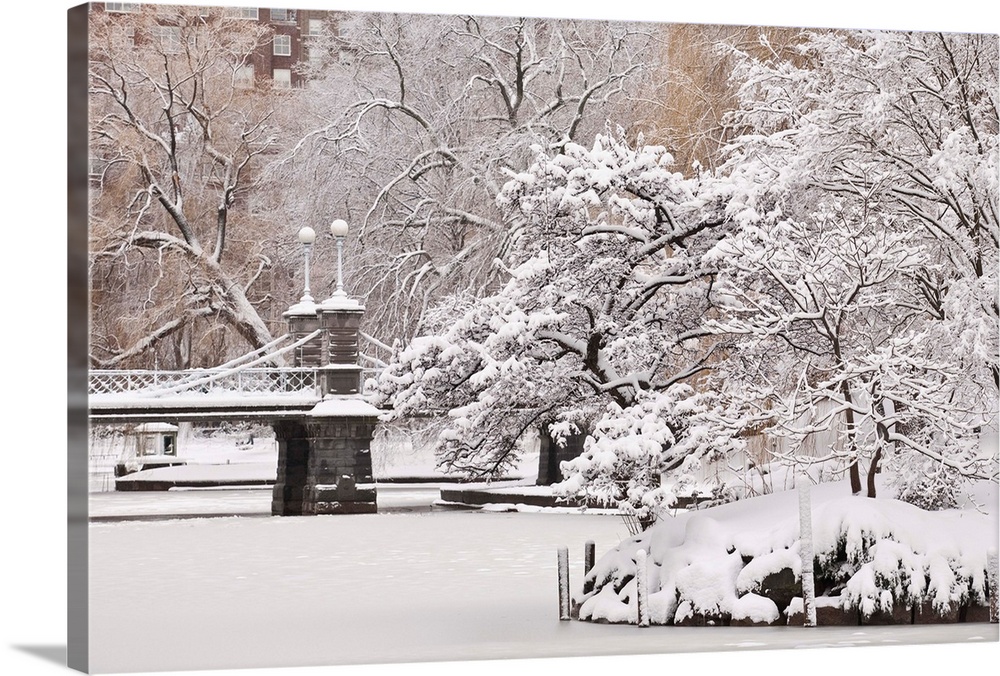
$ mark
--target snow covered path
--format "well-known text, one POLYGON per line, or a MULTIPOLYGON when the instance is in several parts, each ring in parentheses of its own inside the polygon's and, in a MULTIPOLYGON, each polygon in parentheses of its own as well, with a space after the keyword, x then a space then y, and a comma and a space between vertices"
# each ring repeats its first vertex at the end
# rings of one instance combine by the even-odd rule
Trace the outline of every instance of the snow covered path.
POLYGON ((641 628, 557 621, 556 550, 562 544, 570 547, 572 585, 581 581, 583 542, 594 539, 599 556, 628 535, 616 516, 545 513, 437 512, 417 511, 343 517, 236 517, 95 523, 91 527, 91 667, 94 672, 236 668, 616 654, 889 644, 998 641, 997 624, 845 628, 641 628))

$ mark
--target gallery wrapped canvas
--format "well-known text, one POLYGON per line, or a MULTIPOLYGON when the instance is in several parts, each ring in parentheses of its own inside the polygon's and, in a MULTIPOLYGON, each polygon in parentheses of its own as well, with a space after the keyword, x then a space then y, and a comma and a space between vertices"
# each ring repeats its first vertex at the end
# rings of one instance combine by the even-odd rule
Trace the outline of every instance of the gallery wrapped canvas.
MULTIPOLYGON (((653 655, 651 669, 719 651, 942 644, 997 643, 998 396, 1000 392, 998 35, 990 32, 725 20, 697 22, 510 12, 501 7, 438 13, 328 6, 284 8, 92 2, 69 10, 70 267, 68 665, 89 673, 411 665, 573 658, 570 668, 619 669, 606 659, 653 655)), ((822 672, 818 650, 791 650, 795 661, 822 672)))

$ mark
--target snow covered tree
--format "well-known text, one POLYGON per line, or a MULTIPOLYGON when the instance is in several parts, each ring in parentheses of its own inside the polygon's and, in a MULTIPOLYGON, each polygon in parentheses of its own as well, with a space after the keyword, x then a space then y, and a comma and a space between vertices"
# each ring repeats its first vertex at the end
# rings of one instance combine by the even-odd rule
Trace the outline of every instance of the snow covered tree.
POLYGON ((91 13, 90 86, 92 172, 100 179, 91 201, 92 364, 100 367, 164 364, 180 367, 217 364, 228 350, 242 353, 272 341, 271 332, 255 304, 267 298, 267 288, 254 292, 271 262, 265 223, 255 220, 246 207, 246 194, 275 138, 277 122, 273 97, 266 87, 256 86, 253 70, 254 52, 269 39, 269 29, 259 23, 229 18, 223 13, 207 13, 198 7, 147 6, 128 14, 91 13))
POLYGON ((540 153, 531 169, 508 183, 498 204, 510 214, 509 284, 481 300, 458 295, 430 332, 401 353, 380 383, 380 396, 401 415, 451 412, 441 438, 444 465, 490 473, 510 462, 523 431, 537 425, 557 438, 576 431, 588 434, 584 454, 565 465, 567 490, 612 502, 623 499, 645 512, 672 501, 698 461, 739 450, 747 433, 758 430, 785 440, 778 458, 799 464, 838 459, 856 494, 863 491, 861 467, 868 466, 868 495, 875 495, 875 476, 885 462, 909 480, 919 476, 945 493, 958 477, 996 479, 995 459, 979 450, 979 435, 997 413, 997 195, 996 44, 980 36, 853 32, 812 34, 793 59, 750 60, 739 69, 741 105, 728 123, 743 130, 718 175, 686 179, 670 172, 663 149, 631 149, 618 138, 603 138, 589 151, 568 143, 560 154, 540 153), (823 430, 841 435, 830 448, 809 456, 801 451, 823 430))
POLYGON ((867 495, 875 496, 875 475, 885 461, 933 480, 947 491, 960 476, 997 480, 996 459, 980 452, 979 433, 996 420, 998 375, 997 67, 997 41, 993 36, 868 32, 814 34, 804 46, 800 62, 748 60, 740 71, 742 104, 732 122, 753 131, 735 143, 727 168, 733 182, 729 213, 742 228, 715 250, 722 273, 716 291, 720 313, 716 329, 736 336, 723 380, 729 394, 750 408, 749 416, 761 429, 792 441, 783 458, 802 463, 842 455, 855 494, 862 491, 860 463, 868 464, 867 495), (803 442, 821 430, 840 430, 841 442, 809 459, 799 454, 803 442))
POLYGON ((749 408, 746 420, 756 428, 792 442, 777 457, 792 462, 821 462, 840 456, 851 477, 854 492, 861 492, 860 461, 869 464, 867 493, 874 498, 874 478, 883 457, 914 450, 952 473, 981 478, 996 476, 989 468, 992 459, 980 457, 978 433, 995 403, 978 388, 970 388, 963 368, 924 325, 930 318, 914 279, 925 270, 930 251, 912 243, 912 232, 900 229, 897 222, 849 210, 814 214, 810 220, 758 221, 716 248, 724 261, 715 291, 720 319, 709 321, 718 331, 734 338, 724 367, 725 391, 749 408), (799 455, 809 436, 832 430, 840 432, 842 443, 820 451, 818 456, 799 455))
POLYGON ((796 46, 802 39, 803 30, 799 28, 702 24, 668 24, 663 27, 662 47, 663 53, 659 76, 651 79, 640 100, 647 106, 636 126, 650 139, 661 139, 669 145, 679 168, 685 171, 694 164, 713 169, 723 162, 725 148, 741 130, 733 126, 728 114, 737 104, 740 83, 731 77, 735 64, 751 55, 761 58, 770 58, 777 55, 795 62, 798 57, 796 46))
POLYGON ((600 136, 590 149, 570 142, 555 154, 536 147, 536 159, 527 171, 513 175, 501 193, 500 204, 511 224, 509 253, 503 261, 511 279, 496 293, 478 299, 468 294, 454 296, 427 333, 400 352, 376 384, 379 403, 392 406, 394 416, 448 414, 438 441, 442 466, 488 477, 499 476, 517 460, 522 437, 534 427, 560 443, 570 434, 589 433, 582 456, 562 466, 568 476, 562 487, 567 494, 583 494, 611 504, 626 500, 643 513, 674 498, 675 481, 690 474, 700 461, 739 446, 738 439, 708 430, 704 421, 718 407, 711 393, 697 390, 696 381, 717 354, 700 321, 707 310, 713 272, 701 259, 719 238, 725 223, 711 177, 686 178, 671 170, 672 157, 661 146, 632 148, 619 136, 600 136), (656 493, 648 494, 663 472, 674 477, 656 493))
POLYGON ((366 298, 368 331, 386 342, 415 335, 427 309, 449 294, 468 289, 485 296, 506 281, 492 260, 509 257, 510 230, 497 203, 509 169, 519 170, 531 162, 530 144, 555 145, 578 139, 589 140, 603 128, 614 103, 626 105, 642 74, 656 67, 651 26, 590 21, 365 13, 343 13, 324 41, 317 42, 309 70, 313 115, 304 118, 300 141, 272 171, 291 185, 306 185, 306 192, 282 199, 298 201, 307 211, 345 218, 354 225, 347 256, 349 281, 366 298))

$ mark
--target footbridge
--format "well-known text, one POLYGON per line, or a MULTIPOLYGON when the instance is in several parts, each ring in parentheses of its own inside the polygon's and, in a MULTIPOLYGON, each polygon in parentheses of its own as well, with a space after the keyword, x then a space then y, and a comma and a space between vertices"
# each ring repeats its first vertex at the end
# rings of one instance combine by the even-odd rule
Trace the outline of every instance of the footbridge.
POLYGON ((362 381, 367 372, 359 363, 359 339, 364 307, 343 290, 341 252, 348 225, 339 220, 330 225, 338 247, 338 285, 331 297, 317 304, 309 292, 309 249, 316 236, 310 227, 301 229, 298 237, 305 247, 305 294, 283 314, 288 324, 288 332, 268 345, 215 368, 172 372, 148 371, 93 370, 89 375, 88 408, 91 423, 193 422, 252 420, 272 425, 278 446, 278 466, 272 501, 272 514, 281 515, 364 513, 376 511, 376 489, 373 481, 370 444, 381 412, 362 398, 362 381), (291 363, 290 367, 277 367, 275 363, 291 363))
MULTIPOLYGON (((322 330, 316 330, 294 342, 288 333, 266 347, 215 368, 179 370, 93 370, 89 372, 88 396, 90 422, 113 424, 155 422, 211 422, 244 420, 267 423, 309 415, 322 401, 338 398, 323 391, 323 384, 330 381, 329 372, 334 371, 348 375, 360 374, 361 380, 376 375, 377 370, 333 363, 322 365, 278 367, 260 365, 274 360, 277 356, 301 350, 312 342, 323 342, 322 330)), ((356 387, 341 395, 344 407, 357 398, 356 387)))

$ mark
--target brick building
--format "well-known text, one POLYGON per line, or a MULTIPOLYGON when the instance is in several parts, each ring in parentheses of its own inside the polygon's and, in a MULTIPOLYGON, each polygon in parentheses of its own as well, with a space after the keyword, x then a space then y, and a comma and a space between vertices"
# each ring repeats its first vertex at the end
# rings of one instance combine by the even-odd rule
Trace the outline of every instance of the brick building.
MULTIPOLYGON (((243 80, 248 83, 257 83, 270 79, 275 87, 296 87, 304 85, 304 77, 296 66, 321 57, 319 40, 335 22, 335 11, 313 9, 307 10, 293 9, 245 7, 220 7, 204 6, 203 11, 205 16, 223 12, 230 18, 257 22, 270 28, 273 32, 273 38, 267 46, 258 50, 244 74, 243 80)), ((125 15, 141 11, 142 3, 105 2, 92 4, 93 10, 125 15)), ((168 25, 163 25, 161 39, 168 43, 173 38, 170 31, 177 30, 168 25)))

